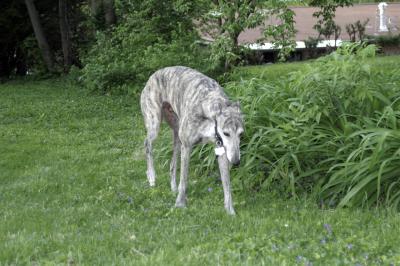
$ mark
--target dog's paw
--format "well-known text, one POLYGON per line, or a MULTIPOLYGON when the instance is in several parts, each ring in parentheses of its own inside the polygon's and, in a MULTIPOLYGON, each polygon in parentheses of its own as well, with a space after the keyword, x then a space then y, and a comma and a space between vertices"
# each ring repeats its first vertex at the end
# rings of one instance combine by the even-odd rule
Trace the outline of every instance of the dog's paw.
POLYGON ((233 207, 229 208, 226 208, 226 210, 227 214, 235 216, 233 215, 236 215, 235 210, 234 211, 233 207))
POLYGON ((178 201, 175 203, 175 207, 178 208, 186 208, 186 202, 178 201))
POLYGON ((173 193, 177 193, 178 192, 178 188, 175 186, 171 186, 171 190, 173 193))

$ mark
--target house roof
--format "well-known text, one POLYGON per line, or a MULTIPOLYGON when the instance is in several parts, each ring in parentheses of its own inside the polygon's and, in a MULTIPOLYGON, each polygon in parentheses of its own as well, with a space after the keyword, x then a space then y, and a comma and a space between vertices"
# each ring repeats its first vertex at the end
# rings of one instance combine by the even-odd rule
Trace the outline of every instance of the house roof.
MULTIPOLYGON (((338 8, 336 12, 335 22, 342 28, 339 40, 349 40, 349 37, 345 27, 347 24, 354 23, 358 20, 362 22, 368 19, 370 20, 366 26, 366 34, 371 35, 375 35, 388 34, 388 32, 383 32, 379 31, 379 16, 378 4, 360 4, 349 7, 338 8)), ((318 32, 312 28, 318 20, 311 15, 319 8, 311 7, 293 7, 291 8, 295 13, 295 19, 296 23, 295 27, 297 31, 295 40, 299 42, 306 40, 310 37, 318 37, 318 32)), ((389 31, 398 34, 400 31, 400 3, 388 3, 384 13, 389 31)), ((241 33, 239 37, 239 44, 254 44, 262 35, 262 28, 258 27, 253 29, 248 29, 241 33)), ((266 21, 266 25, 277 24, 277 20, 273 18, 270 18, 266 21)))

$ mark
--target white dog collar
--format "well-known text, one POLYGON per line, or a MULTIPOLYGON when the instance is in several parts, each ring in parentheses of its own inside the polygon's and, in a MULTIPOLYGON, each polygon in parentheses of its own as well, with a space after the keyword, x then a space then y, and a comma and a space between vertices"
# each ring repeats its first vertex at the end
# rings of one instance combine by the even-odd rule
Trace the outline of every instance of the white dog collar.
POLYGON ((225 153, 225 149, 222 145, 221 147, 216 147, 215 150, 215 154, 218 156, 220 156, 224 154, 225 153))

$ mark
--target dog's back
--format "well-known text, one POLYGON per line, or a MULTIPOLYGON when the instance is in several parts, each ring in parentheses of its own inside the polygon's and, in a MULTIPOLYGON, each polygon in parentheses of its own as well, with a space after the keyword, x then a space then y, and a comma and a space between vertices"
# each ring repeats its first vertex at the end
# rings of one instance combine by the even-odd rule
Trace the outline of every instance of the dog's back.
POLYGON ((183 114, 191 111, 208 98, 212 98, 214 101, 218 100, 226 101, 227 97, 220 86, 216 81, 193 69, 181 66, 175 66, 173 67, 167 67, 159 70, 150 77, 141 96, 142 111, 146 111, 148 109, 146 105, 151 105, 152 109, 159 107, 156 109, 161 109, 163 103, 168 103, 179 118, 183 114))

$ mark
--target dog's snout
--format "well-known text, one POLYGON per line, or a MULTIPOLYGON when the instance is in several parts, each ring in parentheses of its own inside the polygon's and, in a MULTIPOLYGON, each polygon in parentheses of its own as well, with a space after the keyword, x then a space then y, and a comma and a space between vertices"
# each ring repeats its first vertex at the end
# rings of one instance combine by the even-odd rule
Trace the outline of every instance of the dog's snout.
POLYGON ((236 167, 240 165, 240 160, 238 160, 232 163, 234 167, 235 166, 236 167))

